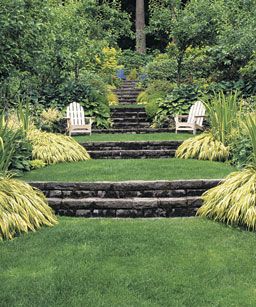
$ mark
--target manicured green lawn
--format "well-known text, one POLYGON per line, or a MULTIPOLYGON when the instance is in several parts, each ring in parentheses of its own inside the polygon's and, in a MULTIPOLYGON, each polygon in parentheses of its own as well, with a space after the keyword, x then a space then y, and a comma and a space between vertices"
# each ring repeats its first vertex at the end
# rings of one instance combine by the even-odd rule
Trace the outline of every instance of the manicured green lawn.
POLYGON ((187 133, 181 133, 177 134, 173 133, 150 133, 148 134, 92 134, 91 136, 87 135, 81 136, 77 136, 73 137, 79 142, 102 141, 163 141, 180 140, 184 140, 190 137, 192 137, 192 135, 187 133))
POLYGON ((26 180, 41 181, 113 181, 136 180, 164 180, 187 179, 193 179, 222 178, 236 169, 224 163, 206 161, 192 160, 168 159, 125 159, 123 160, 90 160, 82 162, 70 163, 61 163, 27 173, 22 177, 26 180))
POLYGON ((51 229, 45 228, 38 232, 22 236, 10 242, 0 243, 0 306, 43 306, 68 306, 72 307, 83 306, 172 306, 206 307, 215 306, 255 306, 256 299, 255 295, 256 273, 255 261, 256 257, 256 238, 255 233, 229 228, 217 223, 197 218, 187 218, 144 220, 125 220, 101 219, 93 220, 73 218, 61 218, 59 225, 51 229))

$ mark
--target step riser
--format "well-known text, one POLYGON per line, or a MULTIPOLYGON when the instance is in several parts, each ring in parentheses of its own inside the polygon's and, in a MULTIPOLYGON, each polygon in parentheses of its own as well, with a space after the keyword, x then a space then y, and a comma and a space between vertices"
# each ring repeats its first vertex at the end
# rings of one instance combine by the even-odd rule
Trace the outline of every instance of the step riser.
POLYGON ((127 103, 131 101, 136 101, 137 99, 137 97, 118 97, 119 102, 127 102, 127 103))
POLYGON ((134 96, 137 97, 139 95, 141 91, 130 90, 128 89, 121 89, 123 90, 114 91, 115 94, 121 97, 121 96, 126 97, 134 96))
POLYGON ((126 134, 127 133, 138 134, 155 133, 166 132, 170 133, 175 131, 174 129, 162 128, 154 129, 150 128, 136 129, 132 128, 134 129, 93 129, 92 133, 103 134, 118 134, 122 133, 126 134))
POLYGON ((145 113, 145 108, 143 107, 129 108, 131 107, 123 107, 121 108, 112 108, 111 111, 112 113, 117 112, 119 112, 123 114, 128 113, 136 113, 141 112, 145 113))
POLYGON ((190 190, 156 190, 134 191, 114 191, 110 190, 104 191, 100 191, 94 190, 96 191, 80 190, 77 191, 73 190, 63 190, 65 191, 54 190, 44 191, 46 197, 50 198, 59 199, 70 198, 74 199, 87 198, 100 198, 104 199, 113 198, 119 199, 134 198, 165 198, 172 197, 176 198, 183 197, 198 197, 202 195, 205 191, 205 189, 201 190, 194 189, 190 190))
POLYGON ((175 156, 175 151, 171 151, 171 150, 166 153, 166 151, 162 152, 159 153, 159 152, 148 153, 140 152, 131 153, 127 152, 122 152, 118 153, 109 151, 105 152, 104 151, 98 152, 88 151, 88 152, 93 159, 143 159, 162 158, 170 158, 175 156))
POLYGON ((137 101, 135 99, 131 100, 126 100, 128 99, 122 100, 120 98, 119 103, 119 105, 125 105, 123 106, 128 105, 134 104, 135 106, 137 103, 137 101))
POLYGON ((182 141, 162 141, 158 142, 154 141, 150 142, 144 141, 130 141, 126 142, 85 142, 80 144, 88 150, 146 150, 153 149, 151 150, 159 149, 157 150, 166 149, 177 149, 182 143, 182 141))
POLYGON ((149 146, 138 145, 137 147, 132 145, 130 146, 99 146, 101 145, 96 146, 83 144, 83 147, 89 151, 110 151, 117 150, 115 151, 124 150, 146 150, 175 150, 178 148, 175 146, 153 146, 147 145, 149 146))
POLYGON ((207 190, 216 186, 220 183, 220 180, 200 179, 202 180, 179 180, 167 181, 163 180, 157 181, 133 181, 111 182, 57 182, 30 182, 31 185, 43 191, 46 196, 53 198, 74 197, 74 196, 86 198, 95 197, 106 198, 104 197, 117 198, 138 197, 159 197, 160 193, 177 193, 170 195, 174 197, 199 196, 207 190))
POLYGON ((147 118, 147 114, 146 113, 138 112, 140 113, 135 112, 131 113, 133 112, 126 113, 116 112, 112 112, 111 115, 112 118, 122 118, 126 119, 133 118, 147 118))
POLYGON ((133 129, 148 128, 150 127, 150 123, 142 123, 144 122, 140 123, 114 123, 112 127, 112 129, 133 129))
POLYGON ((175 204, 166 202, 164 203, 158 202, 141 205, 135 203, 127 205, 124 207, 119 206, 102 202, 98 203, 94 202, 82 204, 75 206, 73 202, 68 202, 60 203, 53 200, 49 200, 50 205, 57 214, 64 216, 72 216, 93 218, 94 217, 103 217, 126 218, 136 218, 163 217, 167 218, 176 217, 184 217, 195 216, 198 209, 201 207, 202 203, 201 199, 195 198, 191 201, 178 202, 175 204))
POLYGON ((124 118, 112 117, 112 122, 117 123, 128 123, 126 122, 130 123, 137 122, 135 123, 142 122, 149 122, 146 120, 148 119, 144 117, 138 118, 137 117, 131 118, 133 117, 128 118, 124 118))

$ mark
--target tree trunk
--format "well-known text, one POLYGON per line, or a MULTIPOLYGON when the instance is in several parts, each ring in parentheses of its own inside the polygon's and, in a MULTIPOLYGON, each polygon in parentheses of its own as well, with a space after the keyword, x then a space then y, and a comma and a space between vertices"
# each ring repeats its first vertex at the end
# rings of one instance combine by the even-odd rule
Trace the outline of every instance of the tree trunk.
POLYGON ((141 54, 146 53, 146 43, 145 24, 145 13, 144 0, 136 0, 136 51, 141 54))

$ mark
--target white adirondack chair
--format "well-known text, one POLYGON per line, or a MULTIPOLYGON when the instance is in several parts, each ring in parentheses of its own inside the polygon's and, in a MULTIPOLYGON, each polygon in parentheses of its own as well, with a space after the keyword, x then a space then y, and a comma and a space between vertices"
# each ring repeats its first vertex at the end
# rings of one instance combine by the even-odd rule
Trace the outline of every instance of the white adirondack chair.
POLYGON ((203 130, 203 120, 205 116, 206 109, 205 107, 201 101, 198 101, 194 103, 190 109, 189 115, 177 115, 175 118, 176 129, 176 133, 178 133, 178 131, 193 131, 194 136, 196 133, 197 129, 202 130, 203 130), (187 121, 181 121, 184 120, 187 119, 187 121))
POLYGON ((76 102, 72 102, 67 108, 67 129, 70 137, 73 133, 89 133, 91 136, 93 119, 90 117, 85 117, 83 107, 78 103, 76 102))

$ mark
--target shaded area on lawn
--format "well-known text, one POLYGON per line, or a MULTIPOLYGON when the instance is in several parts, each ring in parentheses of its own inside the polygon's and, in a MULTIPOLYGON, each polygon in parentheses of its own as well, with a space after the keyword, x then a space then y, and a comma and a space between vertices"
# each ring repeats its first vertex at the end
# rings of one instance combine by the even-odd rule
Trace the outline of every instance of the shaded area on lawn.
POLYGON ((175 159, 145 159, 105 160, 91 160, 73 163, 62 163, 53 165, 24 174, 23 179, 33 181, 65 181, 69 182, 76 181, 114 181, 137 180, 166 180, 189 179, 219 179, 224 177, 236 169, 226 164, 218 162, 191 160, 183 160, 173 158, 175 159))
POLYGON ((90 137, 89 135, 77 136, 73 137, 79 142, 111 141, 123 141, 121 142, 128 141, 167 141, 178 140, 182 141, 191 137, 193 137, 193 135, 188 133, 181 133, 177 134, 173 133, 168 133, 164 132, 166 133, 161 133, 129 134, 124 133, 122 134, 92 134, 90 137))
POLYGON ((51 229, 47 228, 35 233, 31 233, 9 242, 0 243, 0 296, 1 306, 205 306, 253 306, 255 302, 256 269, 254 264, 256 255, 255 247, 256 239, 255 234, 226 227, 220 224, 198 218, 187 218, 148 220, 115 220, 105 219, 97 220, 61 218, 59 225, 51 229))

